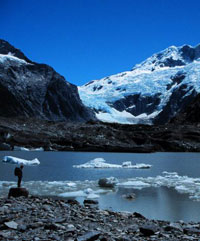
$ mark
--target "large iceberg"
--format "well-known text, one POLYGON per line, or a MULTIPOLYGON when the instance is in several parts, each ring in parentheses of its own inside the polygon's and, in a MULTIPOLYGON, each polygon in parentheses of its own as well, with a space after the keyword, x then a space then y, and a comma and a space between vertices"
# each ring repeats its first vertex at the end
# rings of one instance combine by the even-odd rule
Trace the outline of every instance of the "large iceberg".
POLYGON ((127 168, 140 169, 149 168, 153 165, 147 164, 145 164, 141 163, 132 165, 132 163, 130 161, 124 162, 120 165, 121 164, 116 164, 106 163, 106 161, 102 158, 96 158, 94 159, 89 161, 83 164, 79 165, 73 165, 73 167, 78 168, 127 168))
POLYGON ((21 165, 22 164, 28 166, 39 165, 40 163, 40 161, 36 158, 32 160, 27 160, 11 156, 4 156, 2 162, 6 163, 15 164, 21 165))

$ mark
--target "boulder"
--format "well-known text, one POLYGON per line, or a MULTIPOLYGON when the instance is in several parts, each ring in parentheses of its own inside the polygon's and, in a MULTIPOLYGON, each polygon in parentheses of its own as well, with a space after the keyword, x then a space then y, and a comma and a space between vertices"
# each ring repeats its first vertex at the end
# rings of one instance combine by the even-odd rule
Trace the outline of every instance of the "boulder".
POLYGON ((109 188, 114 188, 114 187, 118 182, 118 180, 116 178, 112 177, 108 178, 103 178, 99 179, 98 184, 100 187, 109 188))
POLYGON ((13 197, 18 197, 23 196, 27 198, 29 194, 28 190, 24 188, 10 188, 8 196, 8 198, 13 197))

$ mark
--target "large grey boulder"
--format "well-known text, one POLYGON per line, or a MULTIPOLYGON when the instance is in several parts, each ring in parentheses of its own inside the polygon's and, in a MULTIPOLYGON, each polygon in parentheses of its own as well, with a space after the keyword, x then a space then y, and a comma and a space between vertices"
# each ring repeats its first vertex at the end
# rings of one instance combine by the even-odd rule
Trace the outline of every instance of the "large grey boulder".
POLYGON ((118 181, 117 179, 113 177, 108 177, 110 178, 103 178, 99 179, 98 184, 100 187, 107 188, 114 188, 115 186, 118 182, 118 181))

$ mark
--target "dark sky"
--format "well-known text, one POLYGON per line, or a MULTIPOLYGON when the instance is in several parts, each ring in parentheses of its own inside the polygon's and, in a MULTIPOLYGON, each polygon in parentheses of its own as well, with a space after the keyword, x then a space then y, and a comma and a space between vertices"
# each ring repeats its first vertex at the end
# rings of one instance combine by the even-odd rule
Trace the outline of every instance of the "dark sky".
POLYGON ((130 70, 135 64, 139 63, 156 52, 158 52, 172 45, 180 46, 184 44, 197 45, 200 41, 200 33, 199 29, 200 17, 200 0, 0 0, 0 38, 9 41, 11 44, 20 49, 32 60, 41 63, 45 63, 51 65, 56 71, 65 76, 68 81, 77 85, 81 85, 93 79, 98 79, 106 76, 124 71, 130 70))

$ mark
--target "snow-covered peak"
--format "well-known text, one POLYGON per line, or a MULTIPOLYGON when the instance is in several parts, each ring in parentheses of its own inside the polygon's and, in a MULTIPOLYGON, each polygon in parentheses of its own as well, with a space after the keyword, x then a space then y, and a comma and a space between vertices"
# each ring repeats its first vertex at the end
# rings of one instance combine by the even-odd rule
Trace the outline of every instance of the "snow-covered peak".
POLYGON ((167 68, 172 67, 183 66, 188 64, 195 60, 198 60, 200 57, 200 44, 195 47, 193 47, 189 45, 184 45, 180 47, 172 46, 171 46, 160 52, 153 55, 141 63, 134 66, 132 70, 132 71, 136 72, 141 71, 153 71, 158 70, 162 68, 167 68))

